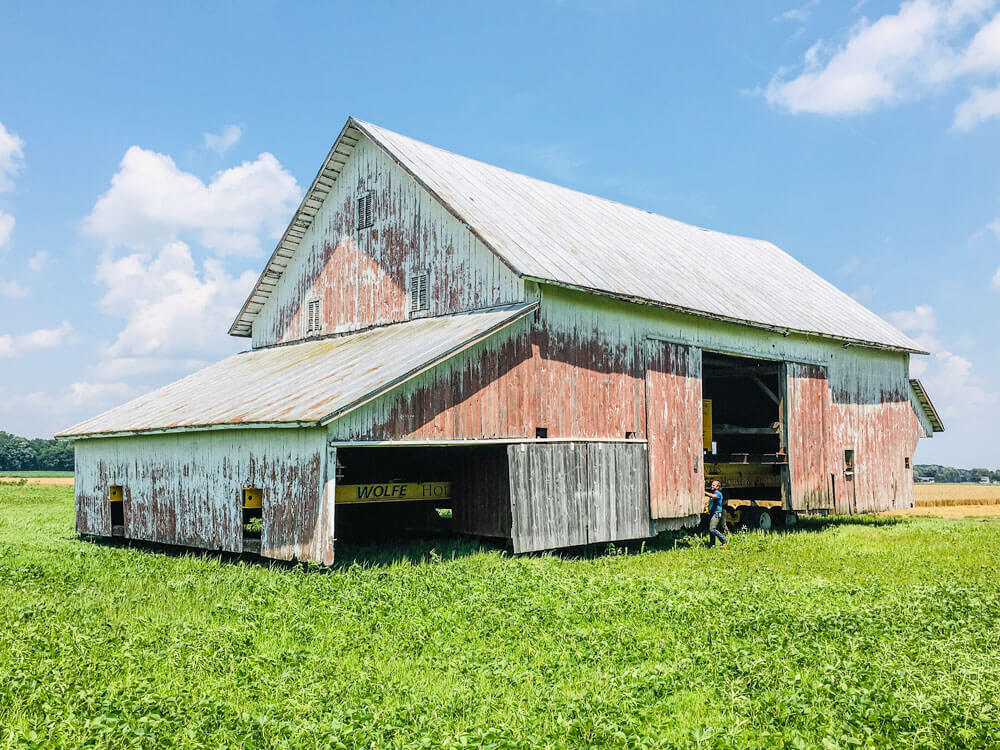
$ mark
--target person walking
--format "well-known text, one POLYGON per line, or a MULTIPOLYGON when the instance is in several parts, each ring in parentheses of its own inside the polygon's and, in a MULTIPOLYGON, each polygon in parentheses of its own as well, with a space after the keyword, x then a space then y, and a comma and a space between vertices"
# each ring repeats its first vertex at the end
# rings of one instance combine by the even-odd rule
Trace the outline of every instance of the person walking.
POLYGON ((720 530, 720 527, 725 528, 724 511, 724 501, 720 482, 716 480, 711 483, 711 491, 705 491, 705 495, 708 499, 710 520, 709 521, 710 546, 714 546, 717 539, 721 542, 723 547, 728 546, 728 540, 720 530))

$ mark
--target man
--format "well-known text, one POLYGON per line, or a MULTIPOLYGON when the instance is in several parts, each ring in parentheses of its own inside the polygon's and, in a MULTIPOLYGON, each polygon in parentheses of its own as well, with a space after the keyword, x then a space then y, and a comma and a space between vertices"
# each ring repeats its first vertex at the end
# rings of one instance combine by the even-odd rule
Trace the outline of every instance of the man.
POLYGON ((708 499, 710 520, 709 522, 710 546, 714 546, 717 539, 721 542, 723 547, 728 546, 728 541, 719 529, 720 526, 725 528, 723 496, 721 489, 721 484, 717 479, 711 483, 711 491, 705 491, 705 495, 708 499))

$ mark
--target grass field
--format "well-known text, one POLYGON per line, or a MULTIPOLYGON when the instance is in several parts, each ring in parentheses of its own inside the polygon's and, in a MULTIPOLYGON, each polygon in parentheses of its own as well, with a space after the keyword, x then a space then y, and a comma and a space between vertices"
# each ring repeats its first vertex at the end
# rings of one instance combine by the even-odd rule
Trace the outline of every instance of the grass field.
POLYGON ((795 533, 739 534, 727 550, 706 548, 699 537, 673 536, 643 550, 575 557, 514 557, 467 542, 438 540, 377 549, 343 550, 336 570, 261 565, 215 556, 181 555, 80 541, 73 532, 71 487, 0 486, 0 747, 698 747, 982 747, 1000 744, 1000 560, 996 552, 1000 520, 881 519, 807 521, 795 533))

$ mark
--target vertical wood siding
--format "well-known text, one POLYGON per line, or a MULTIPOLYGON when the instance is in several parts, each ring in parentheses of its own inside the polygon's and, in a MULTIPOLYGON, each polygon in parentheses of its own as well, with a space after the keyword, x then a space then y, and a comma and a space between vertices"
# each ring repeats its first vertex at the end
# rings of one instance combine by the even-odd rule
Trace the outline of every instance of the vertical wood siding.
POLYGON ((642 438, 645 419, 643 412, 644 386, 641 350, 637 350, 632 336, 602 336, 599 321, 580 310, 580 320, 567 324, 546 316, 544 307, 538 322, 528 318, 331 425, 331 437, 338 440, 455 439, 534 437, 536 427, 546 428, 550 438, 625 438, 628 432, 642 438))
POLYGON ((509 446, 513 549, 518 553, 594 543, 644 538, 650 535, 650 526, 645 447, 638 443, 581 443, 520 444, 509 446))
POLYGON ((408 280, 412 272, 428 272, 430 316, 517 302, 524 299, 524 283, 468 230, 367 138, 362 137, 268 301, 253 324, 253 343, 255 347, 305 338, 308 326, 307 303, 314 298, 321 299, 322 335, 406 320, 409 315, 408 280), (367 191, 373 191, 374 226, 361 230, 357 228, 357 197, 367 191))
MULTIPOLYGON (((847 513, 907 506, 912 503, 912 476, 904 466, 905 457, 912 457, 918 438, 924 434, 908 398, 908 354, 850 347, 814 336, 782 335, 543 285, 538 320, 526 320, 329 426, 332 437, 341 440, 472 439, 534 436, 535 427, 546 427, 551 438, 624 438, 627 432, 655 440, 646 424, 646 370, 642 351, 647 335, 689 343, 691 347, 786 361, 805 390, 794 397, 812 400, 798 412, 798 426, 788 425, 788 439, 798 446, 788 456, 794 465, 804 465, 798 476, 811 482, 791 493, 791 501, 801 507, 808 501, 803 492, 813 492, 812 504, 823 501, 818 482, 822 475, 828 503, 847 513), (850 484, 843 477, 843 449, 853 447, 856 452, 856 475, 850 484), (807 377, 825 368, 826 377, 807 377), (825 401, 817 394, 826 389, 825 401)), ((698 500, 661 509, 654 498, 654 517, 678 517, 701 509, 700 476, 692 473, 687 491, 698 500)), ((695 441, 700 432, 700 405, 696 417, 667 433, 666 438, 695 441)), ((657 457, 667 446, 650 446, 653 497, 663 496, 656 466, 664 466, 665 457, 657 457)), ((653 380, 664 374, 654 369, 653 380)))
POLYGON ((126 538, 224 551, 242 552, 242 515, 240 489, 249 486, 263 488, 263 526, 261 554, 280 559, 325 559, 330 539, 320 536, 333 520, 324 510, 325 434, 321 429, 279 429, 271 430, 226 430, 83 440, 76 441, 76 482, 77 528, 80 533, 110 535, 110 517, 106 499, 109 484, 123 486, 126 538))
POLYGON ((790 506, 797 510, 827 509, 831 507, 830 499, 831 485, 826 470, 827 412, 830 399, 830 393, 826 367, 788 362, 786 366, 786 396, 789 474, 791 491, 790 506))
POLYGON ((701 351, 695 347, 650 340, 647 344, 646 401, 650 499, 651 514, 653 519, 682 517, 700 512, 703 505, 704 478, 702 434, 702 384, 701 351))

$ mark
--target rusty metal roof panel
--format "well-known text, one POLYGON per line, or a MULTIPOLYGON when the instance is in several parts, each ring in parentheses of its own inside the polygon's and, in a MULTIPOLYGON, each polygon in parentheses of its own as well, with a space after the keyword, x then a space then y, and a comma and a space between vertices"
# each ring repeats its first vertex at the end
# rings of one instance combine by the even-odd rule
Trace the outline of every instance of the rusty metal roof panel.
POLYGON ((294 426, 325 423, 390 390, 454 354, 516 322, 537 307, 534 303, 507 306, 446 316, 423 318, 355 333, 240 353, 59 433, 56 437, 89 436, 221 427, 294 426))

